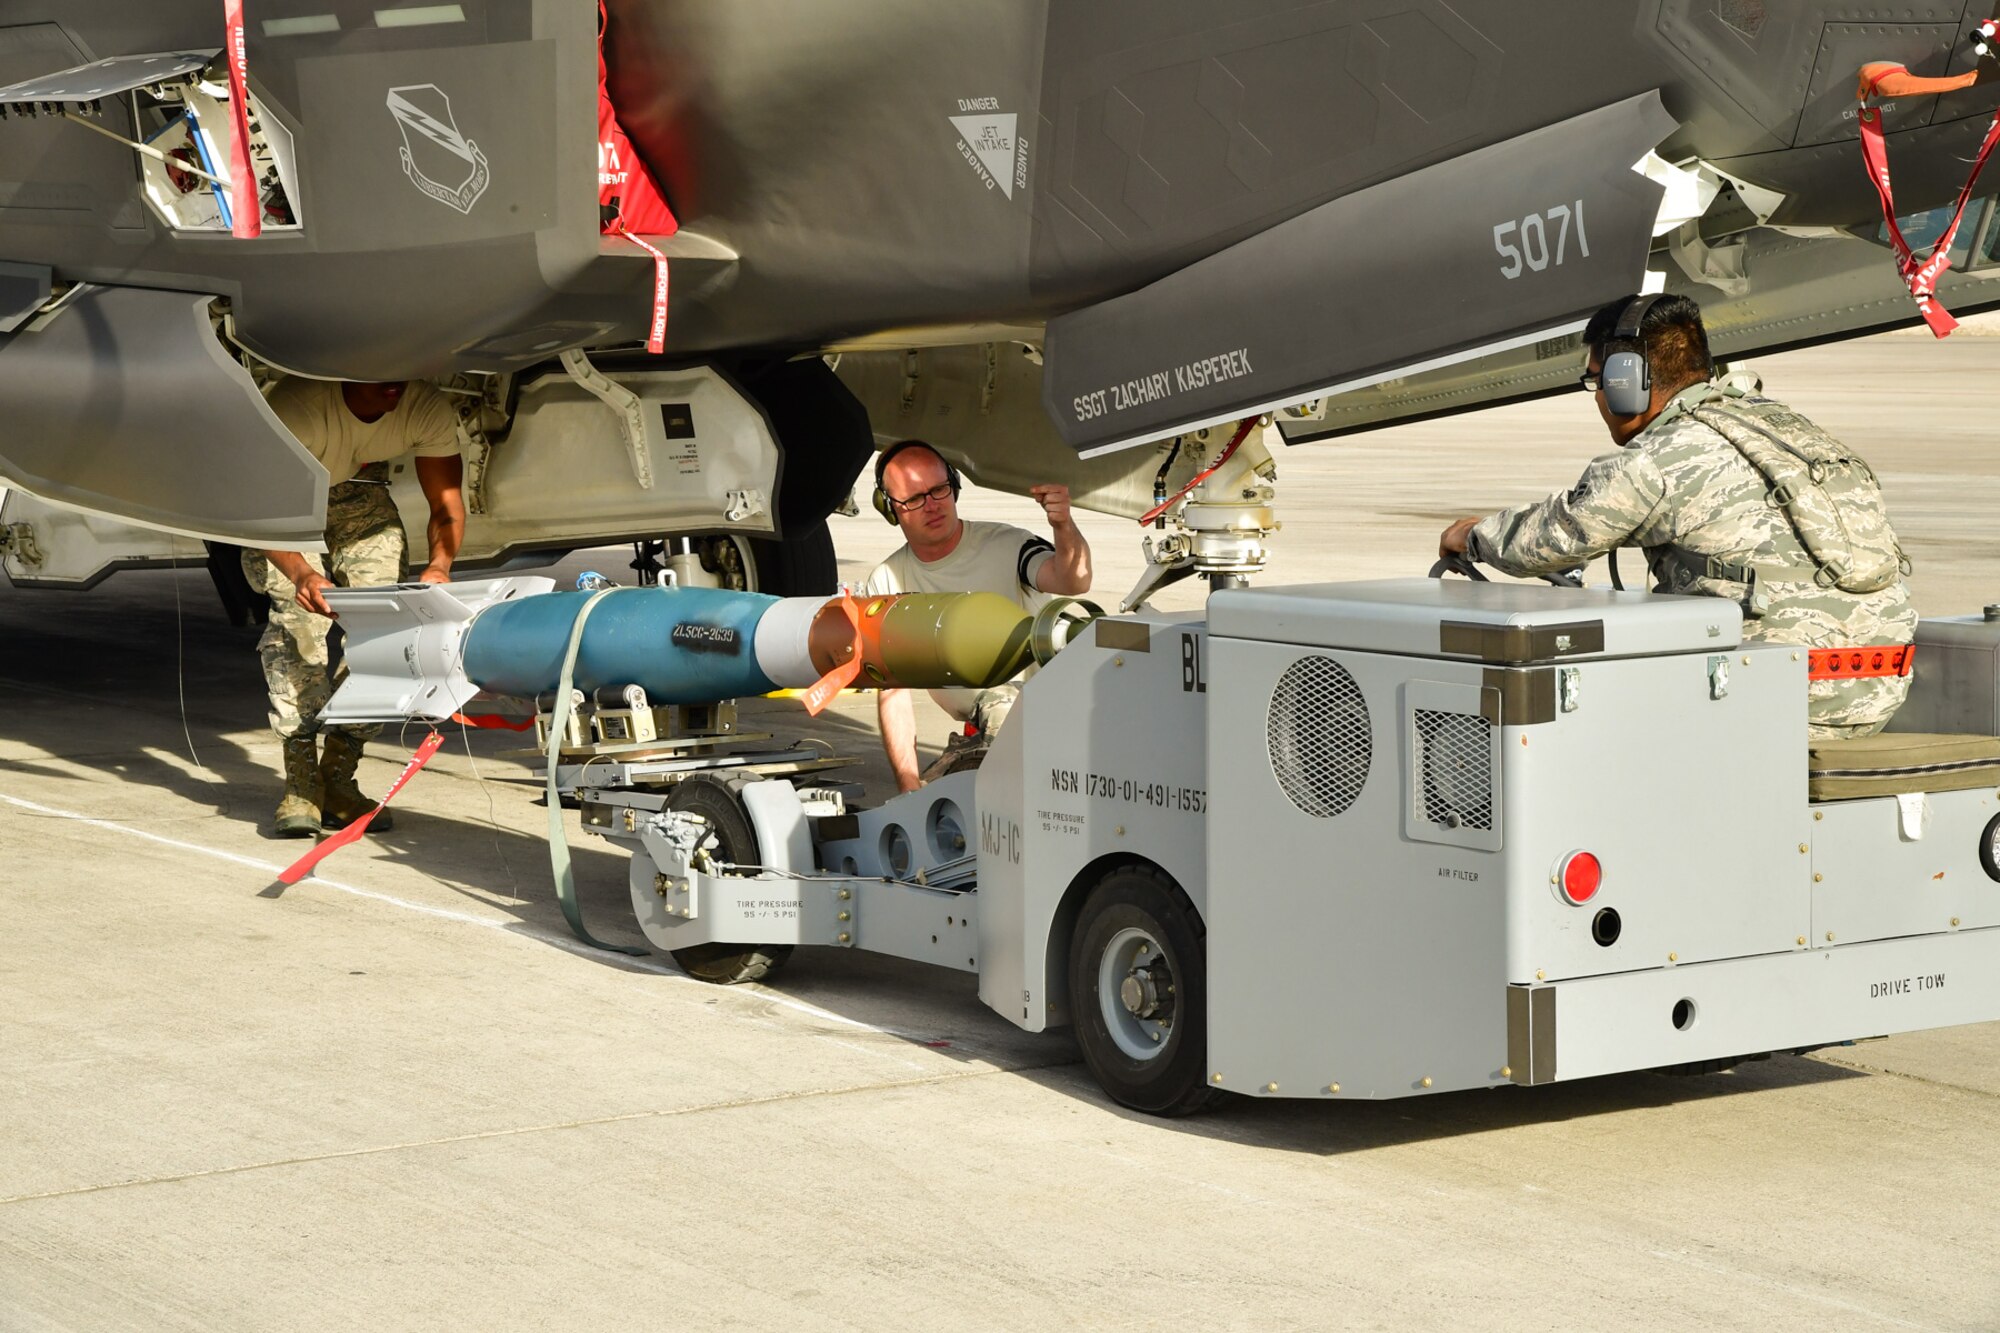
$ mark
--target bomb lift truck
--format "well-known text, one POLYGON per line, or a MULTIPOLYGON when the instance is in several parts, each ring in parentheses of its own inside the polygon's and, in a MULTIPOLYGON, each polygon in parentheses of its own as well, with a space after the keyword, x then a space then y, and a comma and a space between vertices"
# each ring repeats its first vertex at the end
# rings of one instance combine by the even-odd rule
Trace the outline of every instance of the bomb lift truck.
MULTIPOLYGON (((799 945, 867 950, 976 973, 983 1002, 1030 1032, 1069 1024, 1092 1073, 1118 1103, 1166 1116, 1198 1110, 1222 1095, 1378 1099, 1668 1067, 1721 1067, 1744 1057, 2000 1017, 2000 613, 1922 622, 1910 700, 1881 737, 1808 744, 1804 651, 1742 640, 1741 609, 1718 599, 1431 578, 1267 588, 1240 587, 1245 544, 1224 525, 1177 543, 1174 558, 1215 582, 1203 612, 1140 611, 1079 622, 1023 691, 982 765, 865 809, 812 749, 772 750, 733 732, 727 705, 651 709, 631 692, 567 717, 549 752, 557 789, 579 801, 585 826, 631 852, 630 898, 644 936, 698 977, 722 983, 766 978, 799 945)), ((420 677, 452 659, 446 615, 388 660, 420 677)), ((356 678, 328 711, 337 721, 423 712, 406 677, 393 707, 355 705, 356 678)), ((422 590, 469 605, 519 594, 518 579, 422 590)), ((376 651, 350 639, 350 662, 376 651)))

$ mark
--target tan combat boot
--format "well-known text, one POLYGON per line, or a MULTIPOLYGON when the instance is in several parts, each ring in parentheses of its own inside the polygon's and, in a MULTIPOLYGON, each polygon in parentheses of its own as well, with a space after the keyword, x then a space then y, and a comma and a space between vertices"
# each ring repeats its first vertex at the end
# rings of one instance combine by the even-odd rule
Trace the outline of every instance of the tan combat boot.
MULTIPOLYGON (((325 793, 321 811, 321 823, 329 831, 342 829, 375 809, 377 802, 365 796, 356 785, 355 776, 364 743, 348 734, 340 732, 326 732, 322 738, 322 756, 318 771, 325 793)), ((392 816, 384 809, 369 825, 370 831, 386 831, 392 827, 392 816)))
POLYGON ((282 751, 285 773, 285 794, 277 807, 274 834, 280 837, 316 837, 321 829, 321 807, 324 797, 323 786, 315 753, 315 737, 308 735, 284 739, 282 751))

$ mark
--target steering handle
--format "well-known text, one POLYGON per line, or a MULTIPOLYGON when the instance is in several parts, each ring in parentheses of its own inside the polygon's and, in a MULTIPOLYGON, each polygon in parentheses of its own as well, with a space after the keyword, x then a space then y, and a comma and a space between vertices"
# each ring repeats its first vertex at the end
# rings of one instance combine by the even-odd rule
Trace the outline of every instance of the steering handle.
POLYGON ((1460 553, 1440 557, 1431 568, 1428 577, 1438 580, 1448 573, 1457 573, 1471 580, 1481 582, 1490 582, 1469 555, 1460 553))
MULTIPOLYGON (((1467 553, 1459 553, 1438 558, 1427 575, 1435 580, 1449 573, 1456 573, 1476 582, 1491 582, 1467 553)), ((1581 580, 1582 568, 1568 571, 1557 571, 1537 576, 1552 586, 1574 589, 1585 587, 1581 580)))

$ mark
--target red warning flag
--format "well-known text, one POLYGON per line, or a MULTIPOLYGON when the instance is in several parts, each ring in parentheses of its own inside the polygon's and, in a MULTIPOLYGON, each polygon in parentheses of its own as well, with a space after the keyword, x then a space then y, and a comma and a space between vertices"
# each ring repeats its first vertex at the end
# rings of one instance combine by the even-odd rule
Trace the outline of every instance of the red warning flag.
POLYGON ((256 238, 261 232, 261 203, 251 155, 248 122, 247 55, 244 25, 243 0, 225 0, 225 52, 231 92, 230 183, 232 235, 239 238, 256 238))
POLYGON ((1913 75, 1905 65, 1892 62, 1871 62, 1860 67, 1857 83, 1857 100, 1865 100, 1873 96, 1899 97, 1907 95, 1928 95, 1952 92, 1972 87, 1980 79, 1978 70, 1951 77, 1926 77, 1913 75))
POLYGON ((672 236, 679 226, 659 187, 620 126, 608 89, 608 72, 602 49, 608 21, 603 0, 599 0, 599 73, 598 152, 601 228, 604 235, 625 235, 654 257, 655 277, 652 312, 646 348, 655 355, 664 351, 669 289, 667 258, 658 248, 643 238, 672 236))
POLYGON ((650 354, 663 353, 669 303, 669 263, 664 253, 644 238, 628 233, 616 233, 624 235, 651 255, 654 261, 655 277, 651 317, 648 328, 647 349, 650 354))
POLYGON ((598 134, 600 209, 610 210, 603 222, 604 232, 621 231, 635 235, 670 236, 678 230, 677 221, 645 163, 638 156, 619 123, 607 86, 608 73, 602 51, 603 32, 600 28, 598 134))
POLYGON ((428 761, 443 743, 444 736, 433 730, 419 746, 404 770, 383 796, 376 808, 320 842, 309 852, 280 874, 279 881, 287 885, 293 885, 310 873, 318 863, 337 850, 360 838, 374 818, 428 761))
POLYGON ((802 699, 810 715, 816 716, 828 706, 837 695, 857 678, 861 669, 864 645, 860 625, 860 613, 850 594, 844 590, 839 605, 853 627, 854 635, 851 655, 846 662, 836 666, 806 691, 802 699))

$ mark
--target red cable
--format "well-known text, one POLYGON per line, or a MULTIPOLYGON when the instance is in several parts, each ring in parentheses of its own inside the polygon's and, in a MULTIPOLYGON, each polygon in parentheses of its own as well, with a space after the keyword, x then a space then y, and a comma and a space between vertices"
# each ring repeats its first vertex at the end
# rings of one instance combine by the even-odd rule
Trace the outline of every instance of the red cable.
POLYGON ((1216 462, 1196 475, 1176 494, 1147 512, 1137 520, 1141 526, 1148 524, 1184 497, 1223 466, 1230 459, 1258 421, 1257 416, 1244 420, 1233 438, 1216 462))

